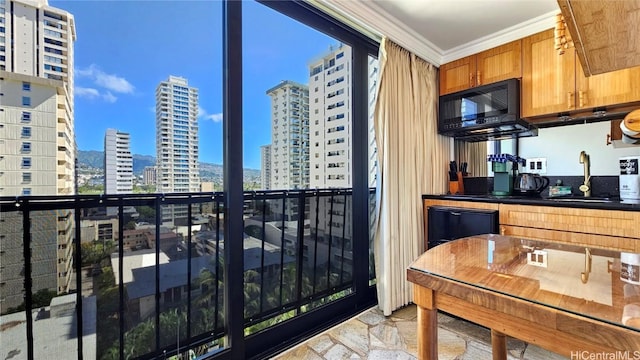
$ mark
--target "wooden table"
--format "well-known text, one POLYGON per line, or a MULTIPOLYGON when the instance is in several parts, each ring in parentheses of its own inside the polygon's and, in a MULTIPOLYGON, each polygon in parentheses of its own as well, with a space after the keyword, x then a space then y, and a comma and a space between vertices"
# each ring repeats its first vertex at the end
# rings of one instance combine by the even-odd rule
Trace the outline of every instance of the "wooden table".
POLYGON ((507 359, 506 336, 513 337, 571 358, 583 358, 593 353, 607 359, 606 354, 622 351, 631 359, 640 357, 640 286, 620 279, 621 269, 620 252, 595 249, 490 234, 463 238, 434 247, 423 254, 407 269, 407 279, 414 284, 414 301, 418 306, 418 359, 437 360, 437 311, 441 310, 491 329, 493 359, 507 359))

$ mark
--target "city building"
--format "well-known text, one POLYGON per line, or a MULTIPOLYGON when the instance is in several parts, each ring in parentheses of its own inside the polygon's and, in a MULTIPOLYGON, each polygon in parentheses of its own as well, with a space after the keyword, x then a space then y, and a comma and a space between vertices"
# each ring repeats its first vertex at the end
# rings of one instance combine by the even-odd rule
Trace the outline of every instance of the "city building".
POLYGON ((143 184, 146 185, 155 185, 157 180, 157 171, 155 166, 148 166, 143 169, 143 184))
MULTIPOLYGON (((75 169, 76 147, 74 130, 73 61, 73 45, 76 38, 74 17, 66 11, 49 6, 46 0, 30 1, 0 0, 0 115, 0 196, 61 195, 75 195, 75 169)), ((71 290, 73 261, 72 251, 73 217, 71 211, 60 210, 52 212, 31 212, 31 250, 37 257, 32 258, 31 276, 33 293, 47 289, 62 293, 71 290)), ((24 302, 24 279, 22 257, 23 248, 22 215, 17 212, 3 214, 0 232, 0 260, 3 286, 0 295, 0 313, 4 313, 24 302)))
POLYGON ((266 190, 270 190, 271 188, 271 144, 267 145, 262 145, 261 148, 261 189, 266 190))
POLYGON ((351 48, 342 44, 336 47, 332 47, 329 51, 310 63, 309 93, 310 101, 310 134, 309 138, 311 147, 310 154, 310 188, 346 188, 351 186, 351 104, 350 100, 351 90, 350 86, 351 80, 351 48))
POLYGON ((271 132, 272 136, 271 151, 271 174, 270 189, 300 189, 309 188, 309 88, 305 85, 286 80, 266 91, 271 98, 271 132))
MULTIPOLYGON (((351 137, 352 132, 351 91, 351 48, 340 43, 309 64, 310 129, 309 134, 310 152, 310 188, 352 188, 352 165, 353 157, 351 137)), ((342 242, 351 239, 352 210, 350 200, 346 198, 322 199, 318 205, 318 232, 321 236, 332 237, 336 246, 342 242)), ((369 137, 368 141, 369 187, 376 187, 377 160, 373 118, 377 85, 378 60, 370 56, 368 66, 368 92, 369 102, 368 121, 369 137)), ((310 206, 312 220, 316 215, 316 206, 310 206)))
MULTIPOLYGON (((170 75, 167 80, 161 82, 156 89, 156 131, 157 191, 163 193, 199 192, 200 186, 198 156, 198 89, 188 86, 187 79, 170 75)), ((188 216, 186 206, 171 205, 162 207, 162 223, 186 223, 188 216)))
POLYGON ((104 194, 124 194, 133 192, 133 161, 130 149, 130 134, 122 132, 115 129, 107 129, 104 142, 104 194))

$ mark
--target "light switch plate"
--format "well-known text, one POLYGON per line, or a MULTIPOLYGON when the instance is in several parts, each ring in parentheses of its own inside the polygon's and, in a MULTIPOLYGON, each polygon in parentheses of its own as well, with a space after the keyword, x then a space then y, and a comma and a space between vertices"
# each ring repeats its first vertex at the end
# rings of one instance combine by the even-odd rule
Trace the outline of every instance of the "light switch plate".
POLYGON ((528 158, 525 165, 524 169, 522 172, 538 174, 546 174, 547 172, 547 159, 545 158, 528 158))

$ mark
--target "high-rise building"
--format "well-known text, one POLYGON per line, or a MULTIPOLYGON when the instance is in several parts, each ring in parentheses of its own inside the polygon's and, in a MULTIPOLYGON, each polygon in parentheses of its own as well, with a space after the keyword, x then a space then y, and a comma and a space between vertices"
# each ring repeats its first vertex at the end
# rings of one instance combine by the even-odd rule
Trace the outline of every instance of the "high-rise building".
POLYGON ((351 187, 351 171, 352 152, 351 135, 352 131, 351 124, 352 120, 351 111, 351 47, 339 45, 310 63, 309 93, 310 99, 310 187, 315 188, 344 188, 351 187))
POLYGON ((155 185, 157 180, 156 166, 148 166, 143 169, 143 181, 144 185, 155 185))
MULTIPOLYGON (((326 53, 309 63, 310 123, 310 188, 351 188, 353 159, 352 147, 351 70, 351 48, 342 44, 330 48, 326 53)), ((350 197, 330 199, 321 199, 319 205, 309 207, 313 219, 317 208, 318 224, 317 233, 321 236, 333 236, 335 241, 346 241, 351 238, 352 212, 350 197)), ((375 187, 376 182, 377 160, 373 118, 378 71, 378 60, 370 57, 368 67, 368 86, 369 108, 368 121, 369 137, 368 141, 369 187, 375 187)))
POLYGON ((125 194, 133 192, 133 161, 130 149, 130 134, 122 132, 115 129, 107 129, 105 134, 104 149, 104 194, 125 194))
POLYGON ((270 189, 301 189, 309 187, 309 88, 305 85, 286 80, 266 91, 271 98, 271 132, 272 136, 271 151, 271 174, 270 189))
MULTIPOLYGON (((47 1, 0 0, 0 88, 3 92, 0 101, 0 196, 59 195, 75 194, 75 169, 76 147, 74 130, 73 61, 73 43, 76 38, 74 17, 66 11, 49 6, 47 1)), ((30 239, 32 251, 32 284, 33 292, 46 289, 61 293, 70 290, 73 264, 72 249, 73 217, 71 211, 58 211, 54 213, 44 211, 31 213, 30 239)), ((23 303, 23 232, 20 225, 22 217, 20 213, 4 213, 0 229, 0 276, 4 284, 0 295, 0 314, 23 303)))
MULTIPOLYGON (((160 83, 156 90, 156 121, 157 191, 162 193, 183 192, 199 192, 200 186, 198 156, 198 89, 188 86, 187 79, 170 75, 167 80, 160 83)), ((163 207, 162 216, 163 222, 181 222, 187 219, 187 207, 175 205, 163 207)))
POLYGON ((271 144, 267 145, 262 145, 261 148, 261 189, 266 190, 271 189, 271 144))

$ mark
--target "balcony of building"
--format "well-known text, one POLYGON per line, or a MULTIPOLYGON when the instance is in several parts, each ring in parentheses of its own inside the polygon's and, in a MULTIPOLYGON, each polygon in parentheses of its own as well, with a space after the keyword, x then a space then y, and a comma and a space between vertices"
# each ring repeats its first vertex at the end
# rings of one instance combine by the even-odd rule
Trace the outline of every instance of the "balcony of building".
POLYGON ((0 222, 0 233, 14 234, 10 240, 22 250, 18 259, 23 270, 15 273, 1 267, 2 278, 23 286, 3 289, 0 313, 3 335, 0 339, 0 354, 4 359, 18 353, 28 359, 53 358, 161 358, 192 353, 202 358, 223 358, 233 343, 228 340, 231 332, 243 333, 246 358, 268 357, 332 324, 337 323, 375 304, 372 256, 369 235, 357 242, 350 231, 337 233, 322 224, 344 221, 330 212, 316 212, 319 203, 339 199, 344 211, 352 211, 352 189, 328 190, 298 190, 244 193, 243 230, 239 237, 225 238, 224 193, 185 193, 106 196, 40 196, 0 198, 0 218, 16 220, 0 222), (113 238, 99 237, 95 231, 83 230, 94 219, 111 218, 115 225, 113 238), (129 231, 145 231, 144 242, 132 247, 124 244, 129 231), (227 303, 229 287, 237 286, 245 300, 227 303), (71 284, 69 289, 61 283, 37 281, 48 273, 71 284), (237 306, 243 320, 226 324, 225 319, 237 306), (241 283, 233 285, 228 274, 242 272, 241 283), (241 250, 240 263, 231 263, 229 257, 235 256, 233 246, 241 250), (56 210, 63 210, 71 216, 67 222, 60 222, 56 210), (54 260, 50 269, 45 261, 47 248, 51 249, 54 260), (354 252, 362 252, 360 263, 354 263, 354 252), (132 213, 142 214, 143 218, 131 218, 132 213), (48 231, 59 236, 46 236, 48 231))

